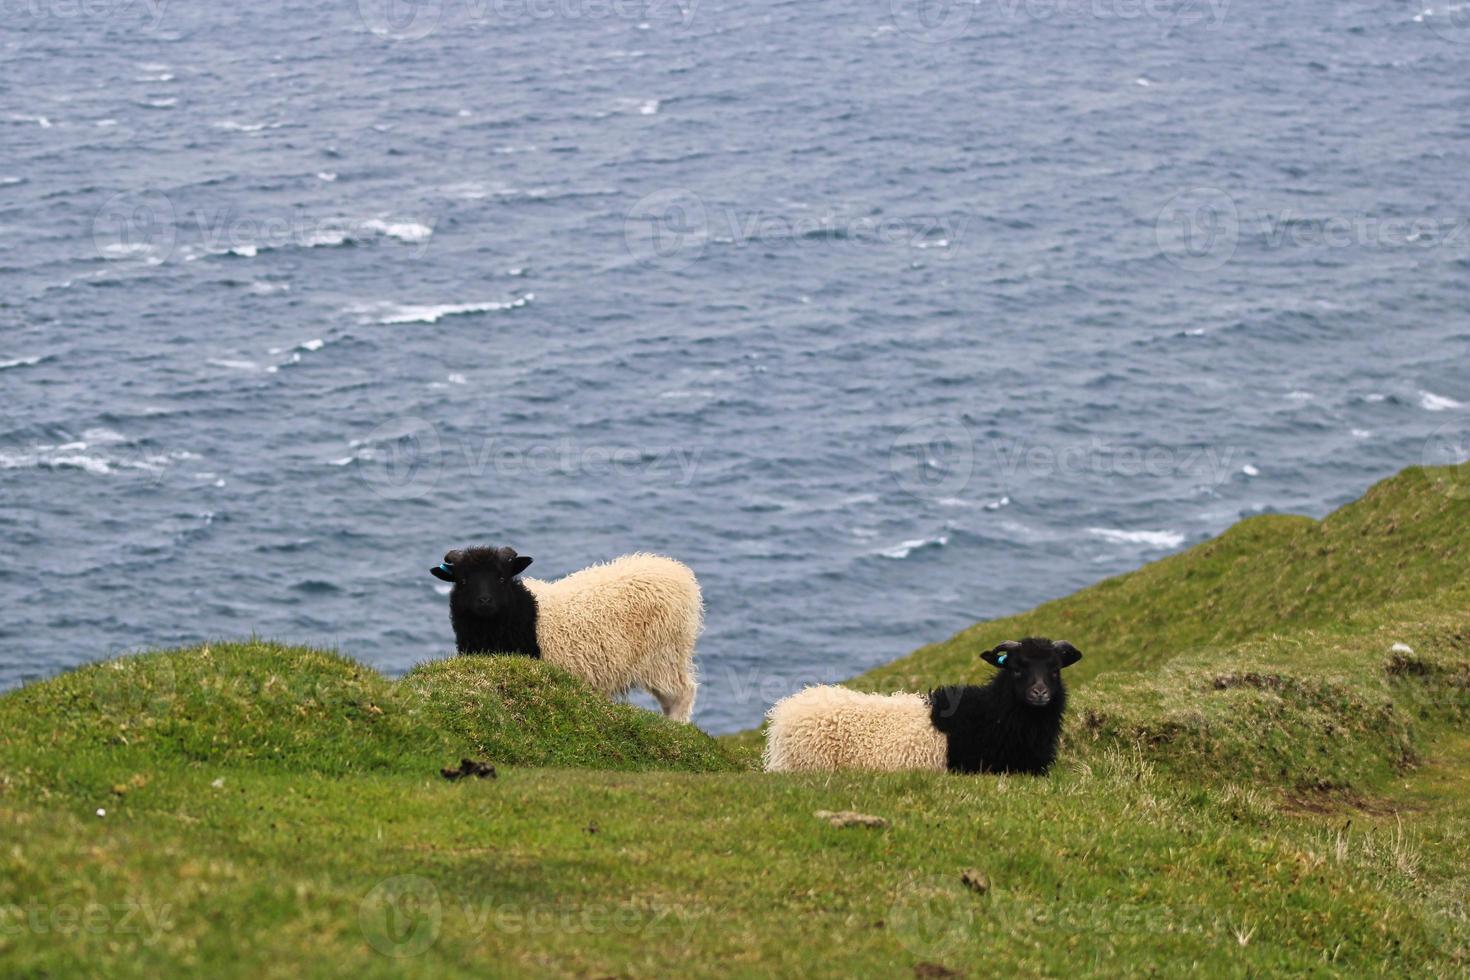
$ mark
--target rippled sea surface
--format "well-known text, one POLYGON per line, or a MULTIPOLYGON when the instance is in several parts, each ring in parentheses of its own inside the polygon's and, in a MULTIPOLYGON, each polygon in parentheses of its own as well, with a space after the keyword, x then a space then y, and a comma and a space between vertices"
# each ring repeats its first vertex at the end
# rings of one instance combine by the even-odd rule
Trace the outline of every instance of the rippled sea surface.
POLYGON ((1470 8, 1391 3, 868 2, 737 0, 471 0, 186 5, 155 0, 0 0, 0 687, 125 651, 252 634, 332 646, 392 673, 453 651, 445 595, 427 570, 454 545, 510 544, 545 578, 639 548, 679 556, 700 575, 708 605, 697 721, 716 732, 747 726, 796 683, 844 678, 985 617, 1010 613, 1178 550, 1263 510, 1323 514, 1408 464, 1448 461, 1470 443, 1470 8))

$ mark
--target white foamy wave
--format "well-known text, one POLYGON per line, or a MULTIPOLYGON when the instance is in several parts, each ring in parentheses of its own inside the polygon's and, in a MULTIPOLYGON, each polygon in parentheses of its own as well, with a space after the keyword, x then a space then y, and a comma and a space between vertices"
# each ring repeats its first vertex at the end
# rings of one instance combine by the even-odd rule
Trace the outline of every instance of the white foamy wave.
POLYGON ((1427 411, 1438 412, 1462 408, 1464 404, 1452 398, 1433 393, 1422 389, 1419 393, 1420 399, 1420 407, 1427 411))
POLYGON ((1351 429, 1351 434, 1356 438, 1363 439, 1370 438, 1373 433, 1369 430, 1367 430, 1356 428, 1351 429))
POLYGON ((415 222, 387 222, 374 219, 365 223, 364 227, 368 229, 398 240, 410 243, 418 243, 426 241, 433 235, 433 229, 429 226, 415 222))
POLYGON ((1257 477, 1260 473, 1258 468, 1252 464, 1246 464, 1242 466, 1242 473, 1249 477, 1257 477))
POLYGON ((1105 528, 1088 528, 1089 533, 1112 543, 1140 545, 1156 549, 1172 549, 1182 544, 1186 538, 1184 534, 1171 530, 1153 531, 1142 530, 1133 531, 1105 528))
POLYGON ((877 550, 876 555, 896 560, 904 559, 916 551, 933 547, 943 547, 948 544, 949 538, 946 534, 931 538, 923 538, 907 540, 889 548, 877 550))
POLYGON ((206 361, 208 365, 228 370, 250 373, 262 372, 274 374, 278 371, 278 367, 274 365, 262 365, 253 361, 242 359, 233 359, 221 358, 219 359, 210 359, 206 361))
POLYGON ((0 186, 13 186, 18 185, 24 182, 25 178, 12 176, 4 176, 0 178, 0 186))
POLYGON ((118 453, 118 447, 131 447, 132 441, 120 433, 104 428, 93 428, 84 431, 80 439, 62 444, 39 444, 17 452, 0 451, 0 470, 17 469, 78 470, 95 475, 107 475, 127 471, 159 472, 174 462, 201 458, 195 454, 184 451, 157 453, 124 450, 118 453))
POLYGON ((37 356, 17 358, 0 362, 0 370, 5 370, 24 367, 35 366, 49 359, 49 355, 37 355, 37 356))
POLYGON ((1429 7, 1424 9, 1412 18, 1414 23, 1424 23, 1426 19, 1455 14, 1470 8, 1470 4, 1461 3, 1447 5, 1440 8, 1429 7))
POLYGON ((269 353, 273 355, 277 355, 291 351, 301 351, 314 352, 322 349, 327 343, 321 339, 312 339, 300 343, 292 347, 286 347, 270 348, 269 353))
POLYGON ((101 247, 100 252, 104 258, 111 260, 145 257, 150 261, 156 260, 161 263, 161 258, 154 254, 156 250, 151 244, 142 243, 112 242, 101 247))
POLYGON ((338 173, 327 171, 317 172, 316 177, 321 180, 327 182, 335 182, 338 178, 338 173))
POLYGON ((1297 403, 1304 403, 1314 399, 1315 395, 1309 392, 1298 390, 1294 390, 1285 395, 1285 400, 1297 403))
POLYGON ((1008 495, 1004 495, 1000 499, 986 503, 983 507, 989 511, 993 511, 998 510, 1010 504, 1011 500, 1008 495))
POLYGON ((506 311, 524 307, 534 300, 534 294, 528 293, 511 301, 431 305, 391 304, 379 304, 367 308, 358 307, 354 312, 370 314, 364 322, 374 322, 384 325, 419 323, 433 324, 446 317, 469 315, 506 311))
POLYGON ((38 125, 42 128, 52 128, 52 123, 47 116, 41 115, 34 115, 13 113, 9 117, 13 122, 28 123, 33 123, 38 125))
POLYGON ((213 128, 227 131, 251 133, 281 128, 282 123, 244 123, 233 120, 222 120, 212 124, 213 128))
POLYGON ((1363 401, 1371 403, 1380 403, 1386 401, 1388 396, 1381 393, 1369 393, 1363 397, 1363 401))

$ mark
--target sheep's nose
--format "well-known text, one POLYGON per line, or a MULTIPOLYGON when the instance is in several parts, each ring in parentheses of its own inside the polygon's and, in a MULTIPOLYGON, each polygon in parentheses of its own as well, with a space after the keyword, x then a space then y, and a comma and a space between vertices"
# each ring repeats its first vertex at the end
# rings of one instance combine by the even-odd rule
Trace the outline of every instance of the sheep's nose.
POLYGON ((493 599, 488 596, 480 596, 477 601, 479 607, 484 608, 490 608, 493 604, 493 599))
POLYGON ((1029 703, 1035 706, 1046 706, 1050 701, 1052 696, 1049 690, 1043 686, 1037 686, 1029 689, 1026 696, 1029 703))

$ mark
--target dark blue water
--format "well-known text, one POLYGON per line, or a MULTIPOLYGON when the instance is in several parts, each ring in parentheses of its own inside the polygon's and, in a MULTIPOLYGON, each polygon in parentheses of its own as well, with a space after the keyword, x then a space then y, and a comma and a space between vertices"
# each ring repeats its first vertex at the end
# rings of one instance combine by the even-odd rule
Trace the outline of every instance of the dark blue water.
POLYGON ((1470 9, 1392 3, 867 2, 517 0, 224 4, 0 0, 0 687, 128 650, 252 634, 333 646, 393 673, 452 650, 445 598, 427 571, 451 546, 511 544, 548 577, 637 548, 668 552, 695 567, 709 602, 698 722, 718 732, 748 725, 796 683, 845 677, 982 618, 1019 610, 1191 544, 1261 510, 1322 514, 1400 468, 1470 449, 1470 9))

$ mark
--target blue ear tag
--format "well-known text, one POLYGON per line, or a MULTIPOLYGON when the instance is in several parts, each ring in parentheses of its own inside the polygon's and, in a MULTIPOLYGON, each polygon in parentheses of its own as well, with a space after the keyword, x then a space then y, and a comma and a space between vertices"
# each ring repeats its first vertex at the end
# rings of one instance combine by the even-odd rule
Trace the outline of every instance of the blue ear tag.
POLYGON ((1002 666, 1005 664, 1008 654, 1002 654, 998 656, 996 662, 998 666, 1002 666))

